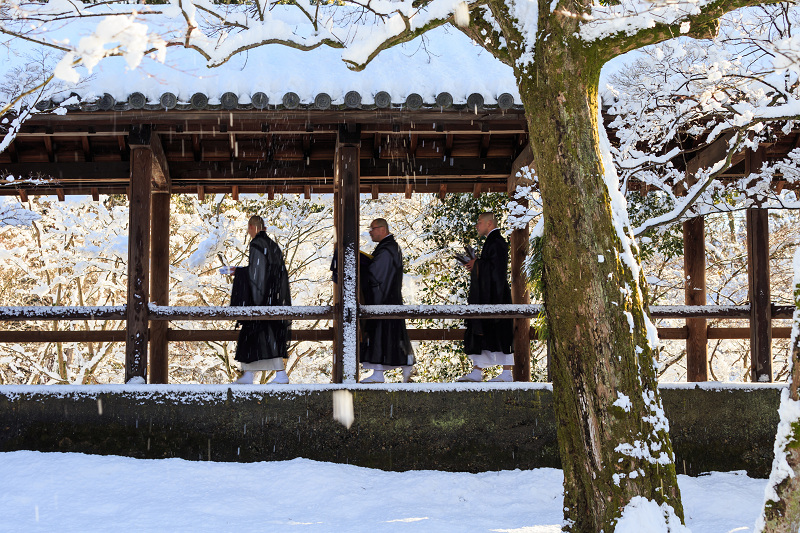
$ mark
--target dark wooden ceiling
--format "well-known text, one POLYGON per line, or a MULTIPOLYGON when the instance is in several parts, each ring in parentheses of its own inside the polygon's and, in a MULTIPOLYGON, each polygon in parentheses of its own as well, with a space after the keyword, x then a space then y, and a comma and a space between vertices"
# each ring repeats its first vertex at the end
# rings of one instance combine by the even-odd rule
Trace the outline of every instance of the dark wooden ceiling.
MULTIPOLYGON (((505 192, 516 160, 528 144, 528 132, 523 110, 516 107, 504 110, 497 107, 477 109, 380 109, 180 110, 70 111, 64 115, 40 114, 29 119, 8 149, 0 155, 0 195, 56 195, 61 198, 71 195, 126 194, 130 183, 130 148, 127 140, 131 129, 148 124, 159 137, 169 169, 172 193, 197 194, 293 193, 309 195, 333 192, 333 161, 339 125, 360 126, 361 154, 361 192, 376 195, 383 193, 459 193, 505 192), (9 174, 16 178, 12 183, 1 179, 9 174)), ((761 155, 767 162, 785 157, 788 152, 800 146, 800 131, 792 131, 762 146, 761 155)), ((750 173, 748 153, 735 155, 731 167, 720 179, 731 182, 750 173)), ((704 153, 700 151, 674 161, 677 168, 689 167, 688 161, 720 156, 711 148, 704 153)), ((772 186, 778 190, 785 187, 797 188, 800 184, 790 184, 777 175, 772 186)), ((628 187, 637 189, 635 180, 628 187)))
POLYGON ((10 148, 0 155, 0 175, 14 175, 15 182, 0 187, 0 195, 93 195, 126 193, 130 179, 130 149, 127 138, 132 127, 150 125, 159 138, 167 160, 173 193, 207 194, 220 193, 298 193, 308 195, 333 191, 333 161, 339 125, 359 125, 361 145, 361 191, 367 193, 474 192, 506 191, 513 162, 529 141, 522 109, 468 111, 461 110, 345 110, 123 111, 69 112, 64 115, 38 115, 27 121, 10 148), (24 182, 24 178, 43 178, 37 183, 24 182))

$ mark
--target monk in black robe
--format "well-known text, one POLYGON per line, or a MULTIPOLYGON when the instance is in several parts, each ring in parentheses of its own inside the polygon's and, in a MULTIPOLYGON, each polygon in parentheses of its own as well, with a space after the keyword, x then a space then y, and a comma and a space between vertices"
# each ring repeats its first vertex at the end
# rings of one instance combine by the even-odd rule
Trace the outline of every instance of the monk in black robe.
MULTIPOLYGON (((249 249, 249 266, 235 268, 231 305, 260 306, 291 306, 288 276, 281 248, 265 234, 262 217, 254 216, 248 221, 248 233, 251 238, 249 249)), ((288 357, 288 347, 290 339, 290 321, 285 320, 242 321, 236 351, 235 360, 240 362, 243 375, 235 382, 239 384, 253 384, 253 373, 257 371, 275 371, 276 375, 270 383, 288 383, 288 377, 285 372, 284 359, 288 357)))
MULTIPOLYGON (((406 328, 404 319, 374 319, 365 321, 363 340, 360 349, 360 359, 363 367, 374 371, 369 377, 361 380, 362 383, 377 383, 384 382, 384 371, 398 368, 402 368, 404 381, 408 382, 414 362, 413 350, 406 328)), ((362 271, 365 304, 370 305, 402 305, 402 280, 403 274, 402 253, 389 228, 386 219, 379 218, 372 221, 369 232, 373 242, 378 242, 366 271, 362 271)))
MULTIPOLYGON (((486 237, 480 256, 464 265, 470 272, 469 304, 512 304, 510 285, 507 278, 508 258, 508 245, 497 227, 497 222, 493 213, 481 213, 476 224, 479 235, 486 237)), ((458 379, 458 381, 482 381, 482 369, 490 366, 503 365, 503 370, 500 375, 489 381, 512 381, 511 371, 514 361, 512 350, 513 340, 513 319, 467 319, 463 349, 474 364, 473 371, 458 379)))

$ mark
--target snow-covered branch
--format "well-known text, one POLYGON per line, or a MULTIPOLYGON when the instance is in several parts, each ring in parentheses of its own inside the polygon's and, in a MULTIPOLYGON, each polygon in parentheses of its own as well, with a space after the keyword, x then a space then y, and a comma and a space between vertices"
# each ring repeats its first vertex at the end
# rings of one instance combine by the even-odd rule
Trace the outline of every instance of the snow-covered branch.
POLYGON ((29 226, 35 221, 41 218, 39 214, 29 210, 19 203, 14 199, 0 198, 0 227, 7 226, 29 226))

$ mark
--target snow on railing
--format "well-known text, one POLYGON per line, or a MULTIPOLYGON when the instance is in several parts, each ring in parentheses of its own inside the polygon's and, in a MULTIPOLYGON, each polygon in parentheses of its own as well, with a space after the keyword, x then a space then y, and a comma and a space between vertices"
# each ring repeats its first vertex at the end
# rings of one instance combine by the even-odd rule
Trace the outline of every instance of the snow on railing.
MULTIPOLYGON (((149 304, 149 319, 175 321, 192 320, 330 320, 334 318, 334 306, 263 306, 241 307, 219 306, 165 306, 149 304)), ((363 319, 400 318, 412 319, 419 318, 455 319, 472 318, 527 318, 539 316, 544 306, 537 304, 479 304, 475 305, 362 305, 358 307, 358 317, 363 319)), ((114 306, 0 306, 0 321, 57 320, 126 320, 126 305, 114 306)), ((650 306, 651 317, 659 319, 714 318, 748 319, 750 315, 750 305, 693 305, 676 305, 672 306, 650 306)), ((774 319, 791 318, 795 308, 791 305, 773 305, 771 312, 774 319)))
POLYGON ((240 306, 233 307, 225 306, 164 306, 149 304, 149 320, 168 320, 172 321, 185 320, 211 320, 215 319, 230 320, 277 320, 281 319, 306 320, 333 319, 333 306, 240 306))
POLYGON ((0 306, 0 321, 50 320, 124 320, 126 316, 126 305, 119 306, 29 306, 9 307, 0 306))
POLYGON ((543 309, 543 305, 531 304, 475 304, 473 305, 362 305, 359 309, 359 318, 488 318, 492 317, 515 318, 536 317, 543 309))

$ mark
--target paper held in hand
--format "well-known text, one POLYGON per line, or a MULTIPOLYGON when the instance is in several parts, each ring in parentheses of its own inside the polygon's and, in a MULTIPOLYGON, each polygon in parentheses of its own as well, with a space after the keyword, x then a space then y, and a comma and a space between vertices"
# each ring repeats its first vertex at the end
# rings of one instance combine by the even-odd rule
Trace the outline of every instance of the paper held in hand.
POLYGON ((470 245, 465 245, 465 254, 455 254, 454 258, 463 265, 465 265, 476 258, 476 254, 474 250, 470 245))

